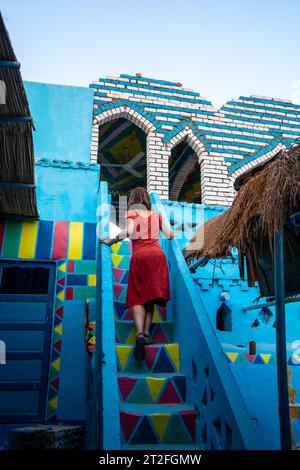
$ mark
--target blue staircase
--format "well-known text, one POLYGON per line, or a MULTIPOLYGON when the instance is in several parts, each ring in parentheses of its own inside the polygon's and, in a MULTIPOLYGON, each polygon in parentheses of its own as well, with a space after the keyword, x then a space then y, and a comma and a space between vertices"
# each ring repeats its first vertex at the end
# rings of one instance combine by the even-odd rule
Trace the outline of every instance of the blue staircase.
MULTIPOLYGON (((216 449, 220 450, 241 449, 260 449, 255 426, 250 416, 204 305, 184 259, 178 241, 160 240, 168 261, 170 277, 171 297, 167 310, 156 308, 152 329, 155 344, 146 347, 146 361, 136 362, 133 356, 135 333, 131 311, 124 308, 131 251, 131 245, 125 241, 110 248, 99 243, 96 304, 97 313, 96 332, 96 348, 92 400, 92 407, 96 409, 90 428, 90 435, 94 436, 95 448, 114 449, 126 448, 159 449, 216 449)), ((198 226, 193 222, 194 205, 160 200, 156 194, 151 194, 153 208, 158 211, 177 228, 172 212, 187 208, 190 216, 186 227, 191 230, 198 226)), ((109 235, 110 214, 107 205, 109 201, 106 183, 100 183, 100 203, 99 228, 102 238, 109 235)), ((180 221, 177 227, 184 227, 180 221)))
POLYGON ((128 275, 131 253, 131 243, 124 241, 113 246, 111 256, 112 264, 116 342, 116 348, 119 397, 119 406, 122 447, 127 449, 139 446, 151 445, 151 449, 160 448, 189 448, 196 449, 196 411, 186 403, 186 376, 180 372, 180 349, 178 343, 173 342, 173 324, 167 317, 166 309, 155 308, 151 333, 154 341, 153 345, 146 346, 146 361, 138 362, 134 359, 133 354, 135 339, 135 330, 131 309, 125 310, 124 305, 126 297, 128 275))

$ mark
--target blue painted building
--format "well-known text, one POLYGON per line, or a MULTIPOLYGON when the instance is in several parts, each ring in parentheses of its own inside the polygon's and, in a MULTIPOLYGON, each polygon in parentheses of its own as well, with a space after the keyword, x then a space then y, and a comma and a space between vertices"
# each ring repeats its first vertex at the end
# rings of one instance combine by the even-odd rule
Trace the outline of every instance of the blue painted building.
MULTIPOLYGON (((224 260, 190 273, 181 252, 196 229, 208 219, 226 210, 234 195, 233 183, 237 176, 274 156, 281 148, 288 148, 300 133, 300 107, 284 100, 256 97, 240 97, 215 110, 210 102, 194 91, 183 88, 181 84, 137 76, 122 75, 96 81, 88 88, 28 82, 24 84, 36 130, 33 134, 36 195, 39 217, 33 220, 3 217, 0 227, 0 339, 6 343, 7 364, 0 364, 0 414, 3 432, 8 427, 27 423, 81 423, 86 424, 92 445, 107 448, 197 448, 218 449, 279 449, 275 347, 274 308, 244 310, 253 305, 260 292, 240 279, 236 260, 224 260), (131 356, 134 333, 131 314, 123 309, 131 251, 130 244, 124 242, 110 249, 96 244, 96 225, 100 236, 109 233, 110 214, 102 205, 111 201, 120 210, 129 189, 140 184, 147 185, 154 205, 169 219, 177 235, 175 242, 161 241, 169 262, 172 298, 166 310, 156 309, 153 330, 155 345, 147 349, 148 360, 140 369, 131 356), (226 320, 217 328, 218 309, 226 304, 226 320), (98 359, 103 352, 104 358, 100 378, 96 375, 98 359), (104 404, 104 414, 100 412, 99 400, 104 404)), ((288 364, 297 402, 300 391, 300 306, 296 303, 287 306, 287 328, 288 364)), ((296 444, 300 438, 298 420, 293 423, 296 444)))

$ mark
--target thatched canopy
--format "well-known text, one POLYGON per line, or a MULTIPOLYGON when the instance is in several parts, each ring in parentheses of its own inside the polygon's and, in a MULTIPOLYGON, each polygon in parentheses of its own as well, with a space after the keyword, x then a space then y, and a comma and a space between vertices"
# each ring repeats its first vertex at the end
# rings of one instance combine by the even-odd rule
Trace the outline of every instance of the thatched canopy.
POLYGON ((20 72, 20 66, 14 53, 1 13, 0 14, 0 216, 26 217, 34 218, 38 217, 36 202, 34 175, 34 160, 32 135, 33 125, 27 99, 20 72))
MULTIPOLYGON (((239 252, 239 262, 241 277, 244 278, 244 257, 246 257, 248 279, 249 285, 253 285, 254 281, 264 277, 265 286, 260 283, 264 295, 270 295, 274 292, 269 279, 266 280, 266 271, 270 271, 272 263, 272 246, 274 230, 278 230, 281 224, 284 223, 286 258, 292 267, 295 284, 295 261, 298 251, 300 257, 300 228, 291 223, 290 216, 300 210, 300 146, 298 142, 288 151, 281 151, 266 165, 262 167, 252 176, 245 180, 238 192, 232 205, 227 212, 208 221, 197 231, 184 251, 186 258, 217 258, 228 256, 231 248, 236 247, 239 252)), ((298 261, 299 270, 298 288, 300 291, 300 265, 298 261)), ((287 281, 287 290, 291 292, 293 290, 287 281)))

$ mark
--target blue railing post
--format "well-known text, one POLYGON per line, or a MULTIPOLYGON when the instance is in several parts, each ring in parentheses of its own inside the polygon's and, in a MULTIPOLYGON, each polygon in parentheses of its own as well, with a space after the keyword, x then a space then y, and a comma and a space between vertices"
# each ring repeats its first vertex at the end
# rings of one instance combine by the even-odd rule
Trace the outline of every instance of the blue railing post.
POLYGON ((99 237, 103 222, 103 215, 100 209, 105 193, 101 186, 98 197, 97 218, 96 254, 96 272, 97 276, 95 304, 96 310, 96 327, 95 331, 96 337, 96 342, 95 349, 92 360, 92 381, 91 400, 89 417, 88 428, 88 448, 92 450, 103 449, 103 406, 102 369, 103 365, 102 358, 102 310, 101 306, 102 274, 101 270, 102 268, 101 257, 103 248, 100 242, 99 237))
POLYGON ((99 196, 97 212, 97 260, 96 307, 96 346, 94 354, 92 394, 92 403, 93 411, 89 435, 92 449, 120 449, 120 431, 119 402, 117 372, 117 363, 115 341, 115 332, 113 284, 110 247, 100 243, 100 238, 108 238, 110 233, 110 206, 111 200, 109 195, 107 182, 101 182, 99 190, 99 196))
POLYGON ((289 400, 288 387, 286 353, 286 332, 285 309, 285 276, 284 253, 284 239, 283 224, 278 231, 274 230, 274 271, 275 291, 276 313, 276 340, 277 362, 277 380, 278 394, 279 412, 280 430, 281 450, 291 450, 291 433, 289 409, 289 400))

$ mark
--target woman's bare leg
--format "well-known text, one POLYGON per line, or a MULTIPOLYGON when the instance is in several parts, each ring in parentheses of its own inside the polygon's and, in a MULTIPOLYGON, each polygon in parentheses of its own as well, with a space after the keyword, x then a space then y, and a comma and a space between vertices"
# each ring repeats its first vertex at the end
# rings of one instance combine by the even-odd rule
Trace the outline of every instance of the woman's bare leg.
POLYGON ((133 354, 137 361, 143 361, 145 358, 145 347, 144 328, 146 315, 146 311, 143 305, 137 305, 133 307, 133 317, 135 325, 136 331, 136 342, 133 354))
POLYGON ((132 309, 133 313, 133 317, 135 325, 136 331, 136 335, 143 334, 144 332, 144 328, 146 317, 146 311, 144 306, 142 305, 135 305, 132 309))
POLYGON ((144 328, 144 334, 149 335, 150 335, 150 330, 152 323, 153 316, 154 310, 154 304, 150 302, 149 302, 145 304, 145 308, 146 312, 144 328))

